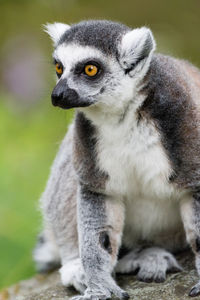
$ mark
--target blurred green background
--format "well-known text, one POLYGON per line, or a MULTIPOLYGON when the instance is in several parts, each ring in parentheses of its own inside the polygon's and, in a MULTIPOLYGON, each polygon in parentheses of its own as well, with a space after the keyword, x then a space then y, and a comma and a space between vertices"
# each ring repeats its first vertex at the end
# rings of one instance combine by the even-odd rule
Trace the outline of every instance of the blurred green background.
POLYGON ((133 27, 145 25, 150 26, 156 38, 158 51, 187 59, 200 67, 200 0, 170 0, 166 1, 156 0, 28 0, 0 0, 0 137, 0 272, 0 288, 7 286, 21 279, 31 276, 35 272, 32 260, 32 251, 36 238, 41 226, 41 219, 38 207, 38 199, 44 188, 52 161, 55 155, 61 140, 73 115, 73 111, 64 111, 51 107, 50 94, 54 84, 54 69, 51 62, 51 55, 52 49, 50 40, 42 30, 42 24, 56 21, 70 23, 74 23, 84 19, 100 18, 121 21, 133 27))

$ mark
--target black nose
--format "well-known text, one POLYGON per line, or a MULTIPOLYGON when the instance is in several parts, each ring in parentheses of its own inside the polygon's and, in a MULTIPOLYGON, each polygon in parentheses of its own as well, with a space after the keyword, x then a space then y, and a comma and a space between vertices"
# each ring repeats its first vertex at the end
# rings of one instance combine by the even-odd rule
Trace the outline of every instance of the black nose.
POLYGON ((55 106, 58 106, 64 109, 68 109, 78 107, 83 107, 90 106, 93 102, 89 99, 83 95, 79 96, 79 94, 73 89, 69 88, 69 87, 67 84, 67 80, 65 79, 61 79, 57 84, 54 89, 51 96, 52 100, 52 104, 55 106))
POLYGON ((58 106, 60 101, 63 99, 65 90, 67 89, 67 84, 66 80, 60 80, 53 90, 52 94, 51 95, 52 103, 54 106, 58 106))
POLYGON ((72 108, 73 107, 77 107, 82 105, 82 102, 80 101, 78 93, 73 89, 70 89, 67 84, 67 81, 63 79, 59 81, 53 91, 51 96, 52 100, 52 103, 54 106, 58 106, 64 109, 72 108))

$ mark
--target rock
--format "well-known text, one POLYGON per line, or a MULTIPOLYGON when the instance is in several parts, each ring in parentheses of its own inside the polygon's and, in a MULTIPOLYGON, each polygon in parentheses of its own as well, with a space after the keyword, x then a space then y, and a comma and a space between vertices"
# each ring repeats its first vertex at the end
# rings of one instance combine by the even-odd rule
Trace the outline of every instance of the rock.
MULTIPOLYGON (((121 276, 117 276, 117 280, 120 286, 128 292, 130 296, 130 299, 137 300, 189 300, 193 299, 187 295, 191 287, 198 281, 198 277, 194 267, 194 257, 192 253, 188 251, 178 255, 177 258, 180 263, 183 267, 185 271, 178 273, 168 274, 167 279, 164 283, 145 283, 137 281, 134 275, 121 276)), ((4 289, 0 294, 0 300, 61 300, 65 299, 66 300, 78 293, 71 288, 66 288, 61 285, 59 275, 57 271, 47 275, 38 275, 28 280, 22 281, 15 285, 7 289, 4 289)), ((194 299, 200 300, 200 295, 194 299)))

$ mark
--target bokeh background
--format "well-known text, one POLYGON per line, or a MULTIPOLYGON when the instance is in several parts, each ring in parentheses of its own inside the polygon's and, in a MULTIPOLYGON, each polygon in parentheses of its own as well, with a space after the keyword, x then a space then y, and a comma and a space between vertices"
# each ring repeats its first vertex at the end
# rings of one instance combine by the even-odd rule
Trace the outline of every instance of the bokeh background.
POLYGON ((0 289, 35 273, 34 265, 32 261, 32 250, 36 240, 36 236, 41 226, 41 219, 38 207, 38 199, 45 186, 51 164, 61 141, 73 116, 73 111, 65 111, 51 106, 50 95, 55 79, 51 56, 52 49, 51 42, 42 29, 42 24, 56 21, 70 23, 74 23, 84 19, 91 19, 96 18, 117 20, 133 27, 147 25, 153 30, 156 39, 158 51, 189 60, 200 67, 200 0, 121 0, 0 0, 0 289))

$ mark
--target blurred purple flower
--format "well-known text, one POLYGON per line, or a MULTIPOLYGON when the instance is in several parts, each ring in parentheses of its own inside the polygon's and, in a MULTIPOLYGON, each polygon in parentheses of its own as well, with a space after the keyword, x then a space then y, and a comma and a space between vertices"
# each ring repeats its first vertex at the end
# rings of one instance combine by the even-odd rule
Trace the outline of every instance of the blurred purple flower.
POLYGON ((1 77, 5 92, 9 92, 16 103, 22 107, 27 108, 31 106, 42 99, 40 98, 45 94, 46 86, 45 74, 46 68, 41 50, 40 49, 33 40, 26 36, 22 37, 21 36, 9 40, 5 46, 3 50, 3 55, 4 59, 2 63, 2 72, 1 77))

